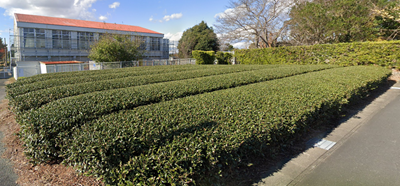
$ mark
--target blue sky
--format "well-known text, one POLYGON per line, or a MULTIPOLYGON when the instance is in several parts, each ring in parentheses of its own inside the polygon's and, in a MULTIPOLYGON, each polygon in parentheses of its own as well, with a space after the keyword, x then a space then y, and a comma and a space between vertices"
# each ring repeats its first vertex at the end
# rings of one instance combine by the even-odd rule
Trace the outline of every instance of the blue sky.
POLYGON ((228 9, 230 0, 176 0, 172 1, 162 0, 0 0, 0 37, 8 39, 9 29, 13 29, 13 13, 19 13, 68 18, 96 21, 104 21, 108 23, 113 23, 139 26, 159 32, 164 33, 165 37, 171 40, 178 40, 183 31, 199 23, 204 20, 211 27, 216 21, 215 15, 223 12, 228 9))

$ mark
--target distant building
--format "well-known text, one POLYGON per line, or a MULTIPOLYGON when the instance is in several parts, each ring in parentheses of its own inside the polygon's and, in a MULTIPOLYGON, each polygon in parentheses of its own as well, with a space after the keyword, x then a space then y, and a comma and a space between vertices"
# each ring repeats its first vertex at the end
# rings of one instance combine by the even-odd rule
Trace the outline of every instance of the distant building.
POLYGON ((169 56, 169 39, 163 39, 164 34, 137 26, 88 21, 62 18, 21 14, 15 14, 14 24, 13 47, 15 54, 14 61, 71 61, 75 60, 82 61, 89 61, 88 56, 90 45, 95 41, 99 39, 101 35, 106 33, 131 35, 131 39, 142 42, 140 49, 145 51, 145 59, 167 59, 169 56))

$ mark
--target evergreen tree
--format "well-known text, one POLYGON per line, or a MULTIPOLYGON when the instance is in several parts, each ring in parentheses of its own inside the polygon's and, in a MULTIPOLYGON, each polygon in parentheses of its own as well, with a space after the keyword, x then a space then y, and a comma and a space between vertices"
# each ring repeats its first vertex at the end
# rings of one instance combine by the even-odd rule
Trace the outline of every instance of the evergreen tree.
POLYGON ((208 26, 203 20, 200 24, 196 25, 189 29, 185 31, 184 32, 180 40, 179 41, 178 47, 179 53, 179 57, 184 58, 188 58, 192 56, 191 54, 193 50, 214 51, 220 50, 219 49, 219 45, 217 36, 214 32, 213 28, 208 26))

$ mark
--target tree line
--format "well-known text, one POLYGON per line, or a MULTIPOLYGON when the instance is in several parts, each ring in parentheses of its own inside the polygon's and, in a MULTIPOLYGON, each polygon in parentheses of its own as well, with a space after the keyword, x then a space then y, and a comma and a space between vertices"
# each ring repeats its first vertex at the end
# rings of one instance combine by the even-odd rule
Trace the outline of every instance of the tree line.
POLYGON ((235 0, 230 2, 230 8, 217 18, 217 22, 214 26, 221 37, 222 42, 250 41, 253 48, 259 48, 274 47, 282 45, 308 45, 330 43, 379 40, 387 40, 398 39, 398 30, 400 26, 400 0, 288 0, 235 0))
POLYGON ((276 47, 284 45, 289 45, 293 46, 364 41, 389 40, 395 40, 399 39, 400 18, 400 0, 231 0, 227 10, 216 18, 216 23, 210 28, 204 21, 185 31, 178 45, 179 53, 179 57, 189 57, 192 50, 211 50, 215 51, 233 49, 231 43, 243 42, 251 44, 247 48, 259 48, 276 47))
MULTIPOLYGON (((231 0, 226 11, 218 15, 216 19, 216 23, 212 26, 207 25, 204 21, 186 30, 179 41, 178 47, 179 53, 177 57, 184 58, 192 57, 192 50, 215 51, 224 51, 233 49, 232 44, 241 42, 249 44, 248 48, 261 48, 276 47, 284 45, 289 45, 293 46, 364 41, 391 40, 396 40, 400 38, 399 32, 400 26, 400 0, 231 0)), ((97 54, 93 52, 89 57, 96 58, 101 58, 110 52, 110 48, 106 49, 105 46, 112 41, 117 41, 122 42, 121 38, 114 38, 103 43, 99 42, 97 46, 92 46, 92 51, 98 50, 97 54)), ((114 50, 113 54, 117 53, 119 57, 125 56, 138 58, 141 53, 137 50, 131 51, 133 57, 123 52, 127 43, 123 43, 110 47, 114 50)), ((129 43, 132 47, 138 44, 129 43)), ((125 59, 111 59, 114 60, 127 60, 125 59)))

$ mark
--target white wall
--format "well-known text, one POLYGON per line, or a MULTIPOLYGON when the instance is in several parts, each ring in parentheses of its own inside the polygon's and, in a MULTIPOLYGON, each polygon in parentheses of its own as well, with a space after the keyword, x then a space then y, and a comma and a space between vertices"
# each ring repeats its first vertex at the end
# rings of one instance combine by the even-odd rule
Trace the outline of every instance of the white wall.
POLYGON ((41 74, 46 74, 47 72, 47 66, 45 64, 41 63, 40 64, 40 68, 41 74))
POLYGON ((18 66, 13 68, 13 71, 14 77, 16 80, 20 77, 28 77, 40 74, 40 66, 38 65, 36 66, 18 66))

